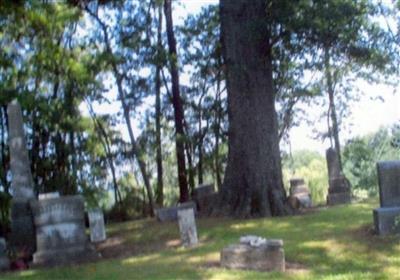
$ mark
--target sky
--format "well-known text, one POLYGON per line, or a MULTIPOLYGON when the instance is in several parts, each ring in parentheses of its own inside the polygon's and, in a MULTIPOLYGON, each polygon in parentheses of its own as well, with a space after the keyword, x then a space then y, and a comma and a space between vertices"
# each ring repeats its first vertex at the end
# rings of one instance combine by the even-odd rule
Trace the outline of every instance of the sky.
MULTIPOLYGON (((371 85, 366 82, 357 82, 357 86, 362 93, 361 99, 357 102, 350 105, 350 113, 349 117, 343 120, 343 129, 340 136, 343 145, 345 141, 357 136, 361 136, 376 131, 382 126, 389 126, 395 123, 400 123, 400 95, 399 97, 400 86, 396 89, 385 85, 371 85), (377 93, 383 97, 384 101, 371 100, 377 93)), ((317 140, 313 138, 313 128, 317 128, 320 131, 326 130, 326 119, 319 120, 319 116, 327 109, 316 106, 307 106, 303 104, 299 104, 300 108, 305 108, 308 117, 315 120, 311 126, 305 122, 290 130, 290 145, 292 151, 307 149, 317 151, 323 154, 330 144, 328 140, 317 140)), ((212 4, 217 4, 219 0, 173 0, 173 20, 175 25, 182 24, 185 17, 190 13, 198 13, 202 7, 212 4)), ((119 101, 111 104, 99 106, 95 106, 96 112, 106 111, 109 113, 119 111, 119 101)), ((118 126, 125 139, 128 139, 125 125, 122 124, 118 126)), ((187 77, 181 74, 181 84, 188 83, 187 77)), ((116 97, 115 88, 110 91, 110 96, 116 97)), ((289 145, 281 145, 283 149, 287 150, 289 145)), ((82 105, 81 110, 87 112, 86 108, 82 105)), ((136 129, 136 136, 140 130, 136 129)))

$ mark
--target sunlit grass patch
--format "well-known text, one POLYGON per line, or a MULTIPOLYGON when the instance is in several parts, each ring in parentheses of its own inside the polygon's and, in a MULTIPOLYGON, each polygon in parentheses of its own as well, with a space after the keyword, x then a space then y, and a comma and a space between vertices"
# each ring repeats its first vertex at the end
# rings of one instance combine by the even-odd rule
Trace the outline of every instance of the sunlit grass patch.
POLYGON ((174 222, 162 223, 150 219, 108 225, 109 247, 103 247, 105 251, 116 250, 109 258, 96 263, 75 266, 47 269, 41 269, 1 275, 0 278, 9 279, 209 279, 350 279, 400 279, 400 240, 398 236, 380 237, 373 234, 372 225, 372 209, 377 206, 377 200, 329 208, 321 208, 307 214, 288 217, 242 220, 236 220, 228 218, 218 219, 214 218, 197 220, 200 245, 189 249, 184 248, 180 245, 178 225, 174 222), (279 238, 284 240, 284 247, 287 264, 287 273, 273 273, 239 270, 227 270, 219 266, 220 249, 236 241, 243 234, 254 234, 269 238, 279 238))

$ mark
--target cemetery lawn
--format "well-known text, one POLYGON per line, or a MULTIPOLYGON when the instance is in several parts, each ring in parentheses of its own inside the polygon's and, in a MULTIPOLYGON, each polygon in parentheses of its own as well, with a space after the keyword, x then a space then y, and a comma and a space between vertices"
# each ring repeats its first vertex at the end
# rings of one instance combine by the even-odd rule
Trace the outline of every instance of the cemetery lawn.
POLYGON ((245 220, 221 219, 202 219, 197 221, 200 243, 197 248, 185 249, 180 246, 178 228, 176 223, 159 223, 151 219, 109 225, 107 230, 109 240, 100 247, 106 259, 95 263, 49 269, 37 269, 0 275, 0 279, 400 279, 400 236, 380 237, 373 234, 372 225, 372 209, 378 206, 377 201, 367 201, 350 205, 327 208, 318 208, 306 214, 288 217, 245 220), (271 238, 283 238, 288 271, 284 273, 272 273, 223 269, 219 267, 219 252, 226 245, 237 242, 240 235, 253 234, 271 238))

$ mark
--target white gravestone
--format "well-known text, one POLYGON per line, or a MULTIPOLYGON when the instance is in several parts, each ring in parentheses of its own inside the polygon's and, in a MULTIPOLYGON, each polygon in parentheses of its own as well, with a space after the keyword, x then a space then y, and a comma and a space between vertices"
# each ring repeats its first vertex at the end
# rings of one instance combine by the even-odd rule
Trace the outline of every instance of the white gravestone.
POLYGON ((178 210, 177 217, 178 215, 179 231, 180 229, 181 240, 184 247, 190 247, 195 245, 198 243, 197 230, 195 222, 194 210, 191 208, 189 209, 184 209, 178 210))
POLYGON ((89 211, 88 210, 88 214, 90 229, 90 236, 91 242, 101 242, 105 240, 106 238, 105 226, 104 221, 104 217, 103 213, 101 209, 93 209, 89 211))

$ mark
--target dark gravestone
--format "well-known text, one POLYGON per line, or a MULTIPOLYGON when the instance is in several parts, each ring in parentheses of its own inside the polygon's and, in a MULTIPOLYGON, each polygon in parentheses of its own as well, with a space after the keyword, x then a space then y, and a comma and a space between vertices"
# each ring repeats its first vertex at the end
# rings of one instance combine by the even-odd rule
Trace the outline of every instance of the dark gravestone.
POLYGON ((302 178, 295 178, 290 180, 290 194, 288 200, 290 205, 295 209, 304 208, 308 208, 312 206, 312 202, 311 195, 307 186, 302 178))
POLYGON ((177 221, 178 217, 177 212, 178 214, 178 210, 183 209, 188 209, 192 208, 196 214, 196 205, 193 201, 189 201, 189 202, 182 203, 177 206, 164 208, 157 209, 155 210, 156 218, 161 222, 173 221, 177 221))
POLYGON ((34 217, 34 221, 36 228, 36 234, 37 250, 33 256, 33 265, 38 266, 50 266, 74 263, 96 259, 98 255, 90 245, 87 237, 85 233, 84 208, 84 199, 80 196, 63 196, 58 198, 49 198, 37 201, 32 201, 31 206, 34 217))
POLYGON ((329 181, 329 185, 327 199, 327 204, 330 205, 342 204, 351 202, 351 192, 350 183, 346 177, 342 173, 340 170, 339 158, 335 149, 329 148, 326 152, 326 156, 328 171, 329 181))
POLYGON ((8 270, 10 268, 10 264, 9 257, 8 259, 6 248, 7 250, 6 243, 6 242, 4 238, 0 238, 0 271, 8 270))
POLYGON ((378 181, 379 185, 380 205, 382 207, 400 207, 400 161, 383 161, 377 163, 378 181))
POLYGON ((197 209, 201 215, 202 214, 207 215, 210 209, 214 204, 215 200, 215 193, 213 184, 203 184, 205 185, 200 185, 193 190, 192 198, 195 203, 196 203, 197 209))
POLYGON ((21 109, 17 101, 14 101, 8 105, 7 111, 9 123, 9 137, 10 159, 10 167, 12 175, 11 188, 13 196, 11 204, 11 225, 10 246, 15 250, 19 252, 23 252, 30 255, 35 251, 35 232, 33 224, 32 215, 29 205, 29 201, 35 199, 32 176, 30 168, 28 153, 26 146, 21 109))
POLYGON ((375 229, 379 235, 383 235, 393 233, 400 233, 400 161, 385 161, 377 163, 377 167, 380 199, 380 208, 374 209, 373 213, 375 229))

